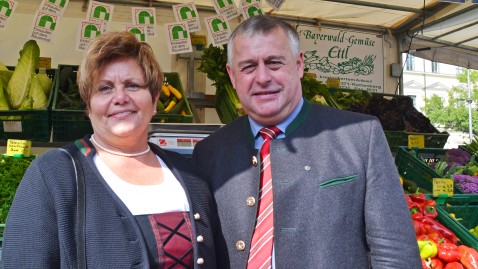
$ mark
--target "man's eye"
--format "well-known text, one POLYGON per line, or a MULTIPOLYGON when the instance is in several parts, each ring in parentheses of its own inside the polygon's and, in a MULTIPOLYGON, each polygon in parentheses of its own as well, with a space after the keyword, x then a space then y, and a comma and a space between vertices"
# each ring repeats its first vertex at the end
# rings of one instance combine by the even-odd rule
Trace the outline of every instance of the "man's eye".
POLYGON ((245 65, 247 66, 243 66, 241 69, 241 71, 246 72, 251 72, 255 69, 255 65, 245 65))
POLYGON ((284 64, 282 62, 276 61, 270 61, 272 62, 268 63, 268 65, 270 68, 275 70, 281 68, 284 64))

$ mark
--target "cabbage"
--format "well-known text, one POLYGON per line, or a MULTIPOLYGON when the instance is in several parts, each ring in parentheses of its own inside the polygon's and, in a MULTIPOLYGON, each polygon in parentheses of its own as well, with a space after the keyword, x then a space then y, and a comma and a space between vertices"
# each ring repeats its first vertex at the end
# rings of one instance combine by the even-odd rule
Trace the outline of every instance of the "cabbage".
POLYGON ((33 102, 32 104, 32 108, 35 109, 45 108, 46 107, 48 103, 48 99, 46 95, 38 77, 38 75, 34 75, 31 82, 30 92, 30 96, 33 102))
POLYGON ((8 68, 4 65, 6 64, 3 64, 0 60, 0 71, 8 70, 8 68))
POLYGON ((5 96, 6 85, 7 85, 1 78, 0 81, 0 110, 10 110, 10 109, 9 105, 5 96))
POLYGON ((47 98, 50 96, 50 92, 52 87, 52 81, 48 76, 47 74, 39 73, 34 76, 37 78, 39 83, 47 98))
POLYGON ((24 44, 23 48, 20 52, 20 57, 10 80, 7 87, 7 91, 9 102, 13 110, 14 109, 19 109, 29 96, 30 85, 31 83, 32 77, 35 73, 35 68, 38 64, 39 60, 40 52, 39 46, 35 40, 29 40, 24 44))

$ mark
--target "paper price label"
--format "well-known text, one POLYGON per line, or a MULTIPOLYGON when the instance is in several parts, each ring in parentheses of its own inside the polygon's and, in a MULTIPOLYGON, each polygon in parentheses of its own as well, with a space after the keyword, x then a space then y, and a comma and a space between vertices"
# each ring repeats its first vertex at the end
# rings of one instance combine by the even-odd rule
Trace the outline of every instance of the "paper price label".
POLYGON ((454 183, 453 179, 441 178, 433 178, 433 187, 432 185, 433 190, 432 193, 434 197, 438 197, 441 194, 445 194, 449 196, 447 197, 453 197, 454 183))
POLYGON ((425 142, 424 135, 409 135, 408 138, 408 148, 424 148, 425 146, 425 142))
POLYGON ((10 156, 21 155, 24 157, 30 157, 31 147, 31 141, 27 140, 20 140, 8 139, 7 142, 7 150, 6 155, 10 156))
POLYGON ((336 89, 340 88, 340 79, 338 78, 327 78, 326 83, 326 87, 330 89, 336 89))

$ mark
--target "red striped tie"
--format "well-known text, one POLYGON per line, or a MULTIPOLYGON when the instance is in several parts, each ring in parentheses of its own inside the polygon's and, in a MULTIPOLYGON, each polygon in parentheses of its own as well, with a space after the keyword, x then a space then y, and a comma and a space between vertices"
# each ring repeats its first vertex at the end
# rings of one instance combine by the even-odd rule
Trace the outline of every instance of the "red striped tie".
POLYGON ((264 141, 260 150, 261 166, 260 183, 261 189, 259 195, 258 212, 256 224, 252 239, 247 269, 271 268, 271 264, 273 240, 273 202, 272 179, 272 173, 270 163, 270 141, 275 138, 281 131, 276 127, 267 127, 260 130, 260 133, 264 140, 264 141))

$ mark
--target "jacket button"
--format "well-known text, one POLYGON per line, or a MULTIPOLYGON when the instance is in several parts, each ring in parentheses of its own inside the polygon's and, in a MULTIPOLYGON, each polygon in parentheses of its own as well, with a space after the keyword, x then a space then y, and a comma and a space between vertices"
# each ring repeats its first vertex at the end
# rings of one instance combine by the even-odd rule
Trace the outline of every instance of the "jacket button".
POLYGON ((251 207, 255 205, 255 198, 253 197, 248 197, 246 200, 247 205, 251 207))
POLYGON ((204 259, 202 258, 198 258, 197 260, 197 264, 200 265, 204 264, 204 259))
POLYGON ((201 214, 198 213, 194 214, 194 218, 195 220, 199 220, 200 219, 200 215, 201 214))
POLYGON ((197 242, 201 243, 202 241, 203 243, 204 239, 202 235, 198 235, 200 236, 197 236, 197 242))
POLYGON ((240 240, 236 242, 236 249, 240 251, 243 251, 245 249, 245 245, 244 241, 240 240))

